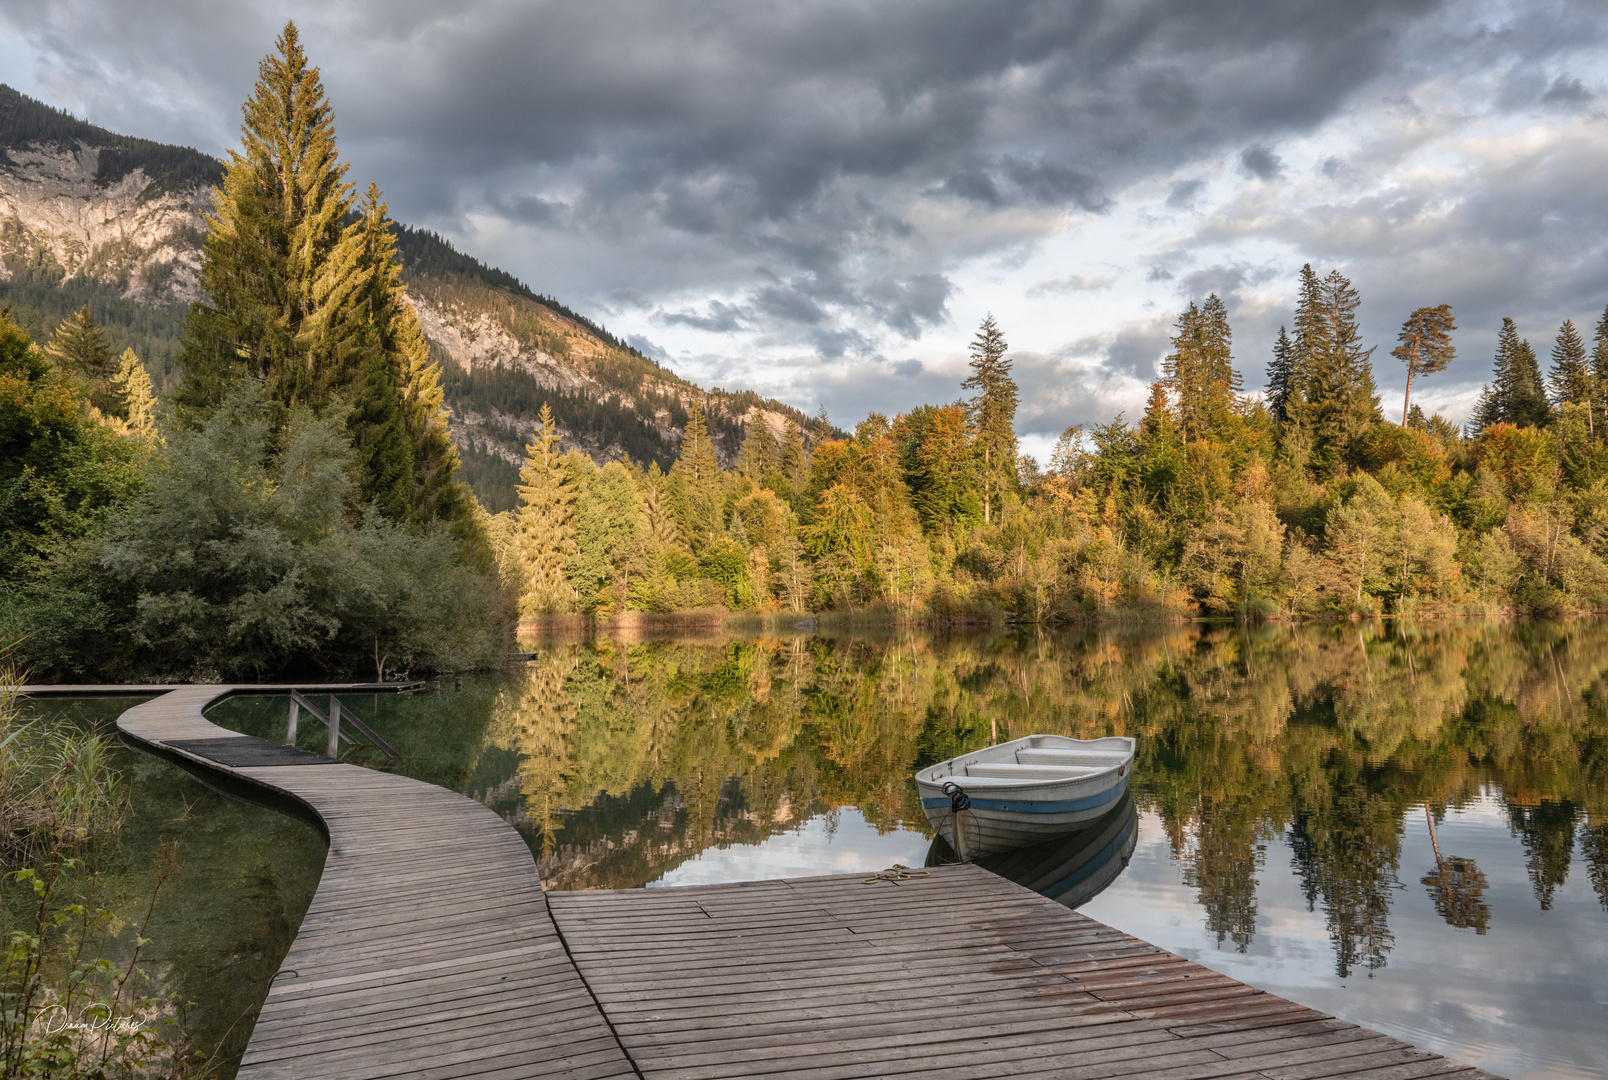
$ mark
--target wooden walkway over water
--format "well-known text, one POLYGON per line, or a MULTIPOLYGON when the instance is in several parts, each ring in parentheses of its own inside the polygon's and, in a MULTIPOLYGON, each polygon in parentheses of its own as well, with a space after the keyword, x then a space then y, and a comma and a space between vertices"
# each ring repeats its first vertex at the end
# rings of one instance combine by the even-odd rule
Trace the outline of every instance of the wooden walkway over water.
POLYGON ((185 687, 125 712, 118 726, 135 740, 301 800, 325 821, 330 854, 316 896, 259 1017, 239 1075, 246 1080, 606 1077, 844 1080, 919 1074, 932 1080, 1009 1077, 1295 1080, 1413 1080, 1422 1076, 1482 1080, 1489 1074, 1263 992, 1100 924, 974 866, 944 867, 923 876, 867 881, 860 875, 667 889, 544 894, 529 851, 514 829, 476 802, 431 785, 306 754, 297 764, 226 764, 275 759, 270 748, 207 723, 200 711, 231 687, 185 687))

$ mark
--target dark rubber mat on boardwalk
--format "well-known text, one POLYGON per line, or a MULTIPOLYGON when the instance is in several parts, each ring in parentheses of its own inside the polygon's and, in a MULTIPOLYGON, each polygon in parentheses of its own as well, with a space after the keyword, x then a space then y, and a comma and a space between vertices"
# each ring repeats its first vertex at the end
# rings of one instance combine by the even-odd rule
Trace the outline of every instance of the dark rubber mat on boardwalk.
POLYGON ((228 767, 282 766, 332 764, 334 760, 318 753, 287 746, 270 740, 252 736, 236 736, 221 738, 174 740, 165 741, 162 745, 188 753, 228 767))

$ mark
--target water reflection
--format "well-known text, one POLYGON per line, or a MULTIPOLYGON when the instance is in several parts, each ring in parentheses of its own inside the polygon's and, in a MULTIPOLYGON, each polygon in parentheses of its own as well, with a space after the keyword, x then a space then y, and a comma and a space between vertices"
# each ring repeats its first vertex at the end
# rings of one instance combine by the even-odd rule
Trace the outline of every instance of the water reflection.
MULTIPOLYGON (((115 966, 126 965, 134 949, 134 939, 155 894, 155 903, 139 965, 155 995, 177 994, 179 1012, 196 1048, 208 1057, 207 1075, 226 1079, 234 1074, 269 983, 293 940, 321 876, 326 848, 321 834, 303 821, 225 793, 167 761, 113 741, 107 760, 126 786, 130 807, 120 832, 104 847, 91 848, 85 862, 58 885, 62 890, 112 912, 113 935, 103 956, 115 966), (156 891, 156 850, 174 842, 179 866, 172 880, 156 891)), ((103 734, 113 734, 116 716, 142 699, 135 697, 76 698, 40 697, 27 702, 27 718, 35 723, 103 734)), ((32 913, 32 898, 14 887, 0 893, 0 934, 18 928, 17 920, 32 913)))
MULTIPOLYGON (((1136 862, 1089 904, 1088 913, 1254 982, 1461 1055, 1470 1023, 1505 1032, 1485 1060, 1507 1074, 1523 1072, 1583 1031, 1573 1001, 1599 1019, 1608 979, 1608 624, 1441 623, 1004 634, 886 633, 873 637, 798 636, 532 642, 542 655, 506 680, 470 680, 464 693, 356 704, 406 756, 396 768, 464 791, 492 806, 525 834, 550 888, 634 887, 652 882, 752 876, 778 858, 793 872, 832 872, 855 837, 919 845, 931 836, 910 776, 921 767, 990 743, 1033 733, 1138 737, 1131 808, 1139 821, 1136 862), (1440 1018, 1423 1031, 1325 999, 1364 975, 1378 981, 1399 970, 1392 1010, 1440 1018), (1529 1029, 1506 1029, 1494 1017, 1523 1014, 1536 1001, 1554 1003, 1529 1029), (810 841, 829 813, 840 823, 830 845, 810 841), (1523 1044, 1532 1057, 1504 1058, 1500 1046, 1523 1044)), ((1594 1055, 1570 1051, 1570 1070, 1587 1073, 1594 1055)), ((224 722, 250 730, 245 701, 224 722)))
MULTIPOLYGON (((1128 792, 1109 812, 1081 829, 1055 839, 1014 850, 976 858, 975 864, 1076 910, 1109 887, 1128 864, 1138 839, 1138 810, 1132 794, 1128 792)), ((942 865, 957 861, 954 850, 941 835, 935 837, 926 858, 926 866, 942 865)))

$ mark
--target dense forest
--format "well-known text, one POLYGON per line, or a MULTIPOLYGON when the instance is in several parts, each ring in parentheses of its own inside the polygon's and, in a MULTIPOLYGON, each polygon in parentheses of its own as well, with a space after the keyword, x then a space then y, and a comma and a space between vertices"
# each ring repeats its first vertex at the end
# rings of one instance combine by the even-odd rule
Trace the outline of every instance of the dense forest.
MULTIPOLYGON (((1358 292, 1338 270, 1321 277, 1308 265, 1301 271, 1292 332, 1281 328, 1263 393, 1243 389, 1226 305, 1214 295, 1184 309, 1141 419, 1069 429, 1044 465, 1019 454, 1013 426, 1018 394, 1003 333, 990 317, 976 334, 965 398, 888 418, 873 412, 849 438, 822 441, 804 454, 793 431, 751 425, 735 468, 720 469, 696 414, 669 471, 555 454, 551 427, 530 446, 516 511, 493 521, 501 565, 519 584, 526 618, 571 610, 597 616, 708 605, 748 610, 876 611, 894 619, 1055 621, 1200 615, 1247 618, 1593 610, 1608 602, 1608 437, 1595 432, 1608 418, 1608 313, 1589 348, 1571 322, 1560 329, 1545 379, 1533 348, 1506 319, 1497 337, 1493 377, 1467 430, 1406 402, 1401 424, 1382 418, 1369 348, 1357 329, 1358 292)), ((1393 351, 1413 383, 1444 369, 1451 359, 1452 312, 1445 305, 1412 311, 1393 351)))

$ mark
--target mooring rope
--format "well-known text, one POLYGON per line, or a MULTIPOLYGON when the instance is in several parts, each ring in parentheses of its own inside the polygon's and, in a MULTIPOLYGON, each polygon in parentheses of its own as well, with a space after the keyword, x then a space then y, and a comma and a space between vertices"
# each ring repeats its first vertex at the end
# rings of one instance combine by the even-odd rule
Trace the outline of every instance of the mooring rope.
POLYGON ((862 884, 871 884, 881 881, 891 881, 895 882, 931 876, 929 870, 914 870, 902 864, 895 864, 890 868, 879 872, 873 876, 863 880, 862 884))

